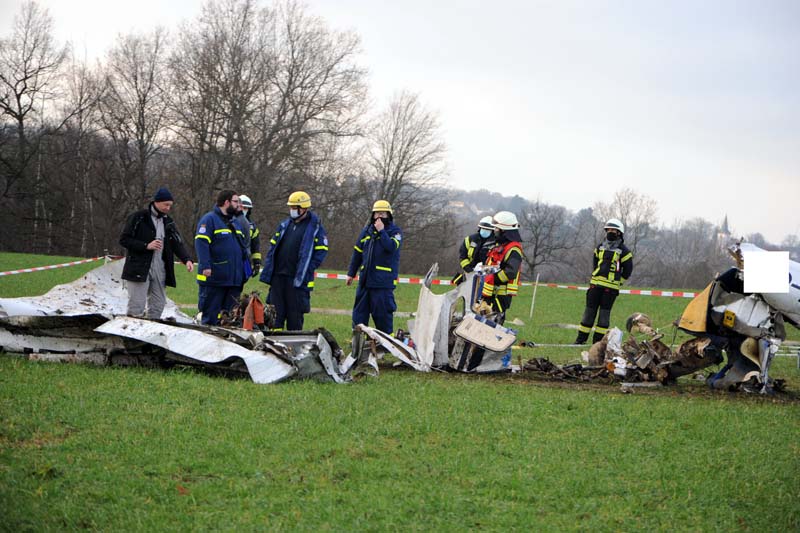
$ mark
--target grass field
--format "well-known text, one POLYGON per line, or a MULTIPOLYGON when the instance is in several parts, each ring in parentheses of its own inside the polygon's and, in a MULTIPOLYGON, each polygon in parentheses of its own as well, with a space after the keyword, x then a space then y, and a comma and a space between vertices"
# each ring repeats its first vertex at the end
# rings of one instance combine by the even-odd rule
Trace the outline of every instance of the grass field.
MULTIPOLYGON (((772 398, 709 391, 687 378, 674 387, 625 395, 611 385, 571 386, 526 376, 472 376, 383 369, 380 377, 345 386, 295 382, 266 387, 185 370, 161 371, 36 363, 14 356, 0 357, 0 529, 9 531, 74 530, 445 530, 748 530, 791 531, 800 529, 800 374, 791 358, 778 358, 772 374, 787 379, 790 393, 772 398)), ((557 344, 571 342, 576 332, 546 325, 576 322, 582 310, 584 292, 539 288, 533 321, 528 319, 532 288, 524 288, 509 317, 522 319, 518 338, 557 344)), ((0 297, 40 294, 91 269, 91 264, 0 278, 0 297)), ((620 327, 631 311, 647 312, 658 326, 666 326, 679 315, 689 299, 621 295, 614 309, 613 322, 620 327)), ((338 280, 319 280, 311 302, 314 308, 349 309, 355 291, 338 280)), ((305 324, 328 327, 344 347, 350 331, 350 317, 312 312, 305 324)), ((0 270, 64 262, 71 259, 0 254, 0 270)), ((515 357, 547 356, 560 361, 578 359, 577 348, 515 349, 515 357)), ((196 286, 184 270, 170 296, 182 305, 196 303, 196 286)), ((400 312, 415 309, 418 286, 401 285, 396 293, 400 312)))

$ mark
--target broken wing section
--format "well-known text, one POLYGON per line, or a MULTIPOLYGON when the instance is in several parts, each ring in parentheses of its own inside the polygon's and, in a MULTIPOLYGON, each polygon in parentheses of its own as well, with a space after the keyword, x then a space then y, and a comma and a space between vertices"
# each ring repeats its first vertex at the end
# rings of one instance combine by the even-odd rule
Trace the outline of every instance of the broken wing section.
POLYGON ((131 317, 117 317, 99 326, 94 330, 100 333, 132 339, 163 348, 169 352, 210 365, 229 363, 231 359, 237 358, 244 362, 253 381, 257 383, 274 383, 288 379, 296 373, 295 367, 272 354, 250 350, 235 343, 204 332, 131 317))
POLYGON ((107 317, 96 314, 84 315, 60 316, 20 315, 0 317, 0 350, 22 353, 54 353, 59 354, 82 353, 93 353, 106 354, 113 350, 124 350, 124 343, 121 339, 97 333, 93 329, 107 321, 107 317))

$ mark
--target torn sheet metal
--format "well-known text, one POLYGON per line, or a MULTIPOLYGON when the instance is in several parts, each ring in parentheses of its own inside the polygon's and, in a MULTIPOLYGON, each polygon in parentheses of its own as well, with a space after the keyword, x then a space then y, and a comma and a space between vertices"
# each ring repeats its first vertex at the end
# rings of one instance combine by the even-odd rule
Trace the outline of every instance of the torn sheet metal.
MULTIPOLYGON (((127 311, 128 296, 121 278, 124 261, 119 260, 110 262, 92 270, 73 282, 56 286, 42 296, 11 298, 0 298, 0 316, 74 316, 96 314, 110 318, 114 315, 124 315, 127 311)), ((191 323, 192 319, 180 311, 168 297, 162 318, 183 323, 191 323)))
POLYGON ((297 371, 296 367, 272 354, 248 349, 235 343, 204 332, 131 317, 117 317, 96 328, 96 332, 132 339, 163 348, 168 351, 200 362, 212 365, 230 364, 232 359, 238 359, 244 362, 253 381, 257 383, 275 383, 292 377, 297 371))
MULTIPOLYGON (((362 324, 356 326, 354 334, 362 333, 377 344, 374 348, 378 346, 383 348, 393 356, 416 370, 424 372, 429 372, 432 368, 421 360, 415 349, 386 333, 362 324)), ((368 343, 355 341, 354 346, 361 346, 361 354, 353 354, 357 361, 365 361, 369 353, 365 353, 368 343)))
POLYGON ((345 383, 352 380, 346 371, 341 373, 338 362, 342 354, 341 350, 332 335, 325 330, 320 329, 313 331, 291 331, 273 332, 266 336, 259 333, 263 338, 263 342, 256 344, 254 348, 276 354, 295 365, 298 370, 296 377, 302 379, 315 379, 319 381, 333 381, 337 383, 345 383), (283 353, 279 353, 279 349, 283 349, 283 353))
POLYGON ((124 343, 121 339, 100 334, 93 332, 94 328, 106 322, 107 318, 101 315, 91 314, 89 315, 57 316, 16 316, 0 317, 0 349, 10 352, 29 353, 89 353, 106 354, 113 350, 124 349, 124 343))
POLYGON ((451 369, 466 372, 499 372, 511 370, 511 357, 510 348, 516 340, 516 333, 501 326, 490 325, 471 312, 472 306, 479 298, 482 279, 478 272, 469 272, 460 285, 444 294, 436 295, 430 289, 430 281, 438 272, 438 265, 434 264, 429 271, 421 288, 415 320, 409 322, 409 329, 420 360, 430 367, 451 369))

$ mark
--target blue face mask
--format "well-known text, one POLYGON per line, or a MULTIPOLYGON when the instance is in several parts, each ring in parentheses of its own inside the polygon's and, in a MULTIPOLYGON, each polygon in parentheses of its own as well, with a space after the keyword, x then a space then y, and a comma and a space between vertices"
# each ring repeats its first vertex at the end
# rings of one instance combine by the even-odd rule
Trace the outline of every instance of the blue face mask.
POLYGON ((481 228, 479 231, 480 236, 485 239, 489 237, 492 233, 492 231, 490 230, 481 228))
POLYGON ((293 208, 291 209, 290 210, 290 218, 295 219, 296 219, 300 216, 299 209, 293 208))

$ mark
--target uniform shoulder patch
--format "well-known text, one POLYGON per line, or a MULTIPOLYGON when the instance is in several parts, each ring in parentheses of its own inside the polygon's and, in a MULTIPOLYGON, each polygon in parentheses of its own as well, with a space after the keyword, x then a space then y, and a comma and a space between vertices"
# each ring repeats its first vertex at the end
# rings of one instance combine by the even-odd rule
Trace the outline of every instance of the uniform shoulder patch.
POLYGON ((205 224, 201 224, 198 230, 198 233, 203 234, 207 233, 206 232, 206 226, 205 224))
POLYGON ((324 237, 323 240, 323 244, 324 246, 328 246, 328 241, 327 237, 324 237))
POLYGON ((402 236, 399 232, 392 237, 393 238, 396 240, 400 241, 402 240, 402 236))

